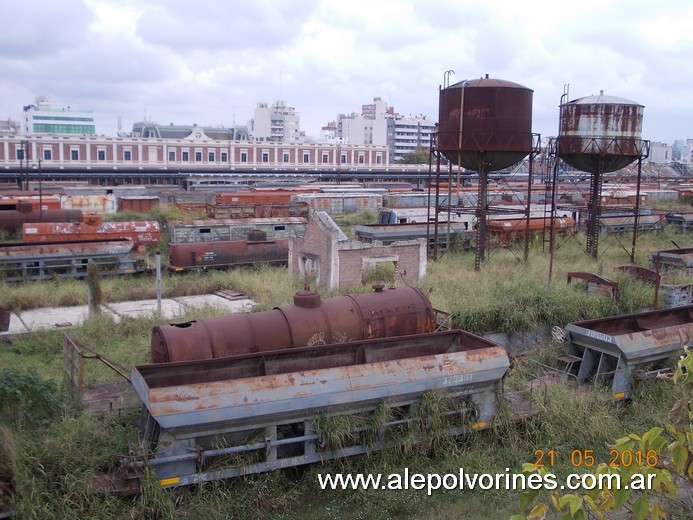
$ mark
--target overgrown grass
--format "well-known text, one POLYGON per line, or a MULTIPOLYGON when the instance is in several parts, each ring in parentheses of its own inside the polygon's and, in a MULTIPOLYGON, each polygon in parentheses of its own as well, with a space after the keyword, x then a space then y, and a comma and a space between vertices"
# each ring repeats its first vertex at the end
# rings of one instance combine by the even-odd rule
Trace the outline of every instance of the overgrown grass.
MULTIPOLYGON (((632 404, 618 409, 603 392, 581 393, 557 382, 535 396, 536 416, 520 425, 504 418, 492 430, 432 443, 419 448, 394 450, 272 474, 201 485, 176 496, 163 490, 151 479, 146 480, 145 493, 131 499, 88 492, 92 476, 114 467, 113 454, 127 453, 129 442, 135 440, 135 414, 94 417, 66 408, 49 429, 1 428, 0 475, 11 470, 17 491, 13 505, 18 518, 120 518, 219 517, 297 519, 350 518, 505 518, 517 509, 517 497, 510 491, 436 491, 430 497, 421 491, 321 491, 317 484, 317 473, 348 472, 403 473, 405 468, 418 473, 500 472, 517 472, 523 462, 532 462, 535 449, 552 449, 565 458, 574 449, 591 449, 602 458, 609 443, 626 433, 643 431, 662 422, 677 393, 674 386, 667 381, 651 380, 637 383, 632 404)), ((521 263, 507 250, 494 250, 480 272, 475 272, 473 252, 446 255, 428 266, 428 278, 419 284, 429 294, 434 307, 454 313, 455 325, 473 332, 531 330, 541 326, 564 325, 572 321, 641 310, 651 304, 653 290, 646 283, 633 281, 615 269, 630 260, 620 244, 606 239, 599 245, 603 255, 596 261, 583 255, 579 237, 562 243, 555 256, 552 280, 548 281, 549 261, 539 242, 532 245, 529 263, 521 263), (615 300, 587 294, 583 283, 566 284, 568 271, 589 271, 619 281, 619 297, 615 300)), ((163 291, 165 297, 214 292, 222 288, 243 292, 258 302, 258 310, 288 304, 304 283, 288 276, 285 268, 266 267, 164 276, 163 291)), ((151 328, 164 320, 153 317, 124 319, 116 324, 106 314, 89 319, 83 326, 70 329, 71 335, 128 368, 148 360, 151 328)), ((63 388, 62 331, 44 331, 14 338, 0 349, 0 366, 29 371, 63 388)), ((17 310, 50 305, 86 304, 86 283, 66 280, 57 284, 2 285, 0 306, 17 310)), ((101 285, 105 302, 155 297, 153 277, 102 279, 101 285)), ((550 343, 539 345, 515 361, 515 372, 505 381, 508 388, 522 388, 522 369, 528 358, 548 363, 564 347, 550 343)), ((664 233, 640 237, 636 262, 647 266, 647 251, 669 247, 673 237, 684 248, 689 236, 664 233)), ((95 363, 85 362, 86 385, 115 380, 115 374, 95 363)), ((374 435, 385 418, 381 412, 363 418, 366 435, 374 435)), ((334 291, 321 291, 323 298, 371 289, 367 285, 334 291)), ((200 318, 222 311, 206 309, 180 319, 200 318)), ((427 403, 429 419, 442 404, 434 399, 427 403)), ((348 441, 332 436, 335 443, 348 441)))

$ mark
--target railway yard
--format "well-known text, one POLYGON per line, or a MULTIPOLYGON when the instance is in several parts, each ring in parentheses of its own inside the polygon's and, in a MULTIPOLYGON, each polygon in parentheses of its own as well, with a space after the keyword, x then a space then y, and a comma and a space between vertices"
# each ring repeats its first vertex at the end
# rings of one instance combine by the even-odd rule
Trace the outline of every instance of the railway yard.
POLYGON ((667 188, 643 185, 637 205, 629 185, 605 189, 598 230, 601 249, 597 259, 586 253, 589 218, 578 184, 564 185, 558 205, 527 195, 524 187, 505 184, 490 188, 488 219, 479 227, 475 188, 442 186, 422 190, 408 183, 313 185, 166 193, 145 187, 102 190, 97 187, 48 188, 42 195, 6 191, 0 198, 1 325, 32 309, 81 306, 83 318, 66 324, 47 318, 41 327, 1 333, 0 364, 7 369, 0 391, 24 392, 18 405, 2 407, 4 451, 0 452, 0 510, 22 517, 110 517, 231 516, 262 518, 508 517, 518 509, 519 493, 435 493, 428 498, 411 492, 319 491, 316 473, 338 471, 397 473, 409 466, 419 472, 514 471, 534 459, 534 450, 593 450, 602 458, 615 438, 662 424, 678 392, 670 380, 674 361, 693 338, 693 262, 691 186, 682 182, 667 188), (314 227, 317 212, 334 222, 343 242, 393 247, 415 241, 428 259, 421 279, 400 270, 394 248, 375 262, 361 261, 361 284, 324 288, 328 266, 317 259, 322 246, 299 252, 295 243, 314 227), (177 313, 156 312, 156 297, 178 300, 215 292, 245 305, 181 304, 177 313), (310 259, 315 268, 290 275, 291 256, 310 259), (108 310, 135 300, 149 303, 137 312, 116 314, 108 310), (486 249, 482 270, 476 270, 474 249, 482 231, 486 249))

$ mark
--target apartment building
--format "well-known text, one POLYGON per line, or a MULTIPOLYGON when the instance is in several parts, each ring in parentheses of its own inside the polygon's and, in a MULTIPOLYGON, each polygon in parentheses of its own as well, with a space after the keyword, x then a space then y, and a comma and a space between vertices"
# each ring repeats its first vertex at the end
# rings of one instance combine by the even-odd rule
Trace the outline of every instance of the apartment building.
POLYGON ((375 97, 372 103, 363 105, 361 114, 339 114, 336 129, 336 135, 343 143, 357 145, 362 144, 378 146, 388 146, 390 159, 395 162, 399 161, 407 154, 420 149, 428 150, 436 127, 434 122, 429 120, 423 115, 406 117, 398 113, 379 97, 375 97))
POLYGON ((294 107, 287 106, 285 101, 279 99, 275 104, 271 105, 264 103, 258 103, 254 111, 254 117, 249 123, 248 127, 251 138, 256 141, 266 141, 284 143, 298 143, 301 137, 300 126, 300 115, 296 112, 294 107))
POLYGON ((93 111, 73 109, 71 107, 55 109, 48 103, 45 97, 37 97, 34 105, 27 105, 23 107, 23 135, 96 135, 93 111))

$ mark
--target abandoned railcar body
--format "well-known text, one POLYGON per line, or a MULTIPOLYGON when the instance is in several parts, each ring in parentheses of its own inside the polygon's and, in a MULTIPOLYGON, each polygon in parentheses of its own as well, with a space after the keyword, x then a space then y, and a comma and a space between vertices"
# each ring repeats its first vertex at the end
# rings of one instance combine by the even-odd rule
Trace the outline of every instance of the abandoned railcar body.
POLYGON ((256 218, 214 219, 187 221, 177 221, 168 223, 169 242, 172 244, 177 243, 186 243, 208 241, 241 240, 245 239, 248 233, 255 230, 264 232, 269 239, 300 237, 305 231, 306 219, 301 217, 285 217, 283 218, 256 218))
MULTIPOLYGON (((342 457, 363 454, 394 446, 403 441, 406 432, 418 443, 430 435, 423 399, 438 397, 446 403, 446 410, 440 418, 442 431, 452 435, 488 427, 497 412, 496 399, 500 382, 509 367, 507 352, 499 345, 464 331, 454 330, 397 337, 383 338, 205 360, 157 364, 133 367, 131 376, 134 387, 144 404, 139 424, 140 440, 153 451, 147 461, 164 487, 174 487, 297 466, 342 457), (351 415, 355 422, 346 434, 347 442, 336 442, 330 434, 329 421, 345 414, 351 415), (362 426, 384 410, 386 418, 370 431, 362 426)), ((121 493, 139 493, 143 461, 133 458, 124 461, 125 477, 117 485, 121 493)))
POLYGON ((611 386, 611 390, 614 400, 631 399, 633 382, 638 376, 650 373, 655 374, 660 370, 668 370, 667 360, 683 352, 683 347, 693 342, 693 306, 688 306, 603 318, 568 324, 565 329, 566 339, 569 343, 566 354, 559 359, 567 364, 566 372, 572 375, 578 383, 606 384, 611 386))
POLYGON ((153 329, 151 345, 151 361, 155 363, 217 358, 256 352, 366 339, 399 336, 436 331, 436 313, 427 297, 420 289, 413 287, 402 287, 333 298, 322 300, 316 291, 305 290, 294 295, 294 304, 267 311, 242 314, 233 314, 179 324, 157 326, 153 329))

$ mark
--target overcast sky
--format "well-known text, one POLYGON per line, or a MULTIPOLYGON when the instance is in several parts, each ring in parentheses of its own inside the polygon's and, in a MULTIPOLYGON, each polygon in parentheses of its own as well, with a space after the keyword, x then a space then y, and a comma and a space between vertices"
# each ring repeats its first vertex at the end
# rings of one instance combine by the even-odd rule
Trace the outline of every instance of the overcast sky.
POLYGON ((23 105, 33 104, 37 96, 45 96, 54 108, 93 109, 99 134, 116 135, 120 116, 123 131, 131 131, 133 122, 145 119, 164 124, 197 124, 203 126, 246 124, 258 102, 274 103, 281 98, 300 113, 302 131, 317 137, 321 127, 341 113, 358 112, 377 95, 404 116, 422 114, 435 121, 438 116, 438 90, 446 70, 454 70, 450 83, 488 75, 515 82, 533 90, 533 131, 545 137, 557 134, 559 100, 568 83, 570 100, 603 92, 644 104, 643 139, 672 143, 676 139, 693 138, 693 2, 689 0, 583 0, 579 2, 495 0, 0 0, 0 119, 19 119, 23 105))

